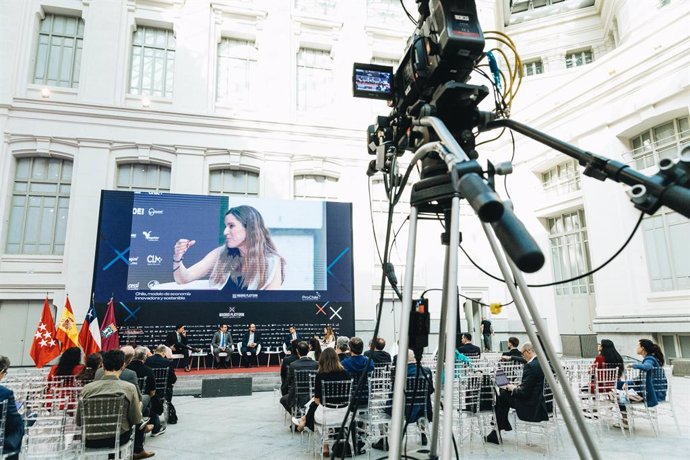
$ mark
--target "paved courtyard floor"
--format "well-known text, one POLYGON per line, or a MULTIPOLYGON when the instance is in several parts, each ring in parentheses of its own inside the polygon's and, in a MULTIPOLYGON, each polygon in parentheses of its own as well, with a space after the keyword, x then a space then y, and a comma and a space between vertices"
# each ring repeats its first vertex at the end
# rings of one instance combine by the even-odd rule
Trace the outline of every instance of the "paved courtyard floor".
MULTIPOLYGON (((156 438, 146 438, 146 450, 156 452, 156 459, 240 459, 244 460, 263 459, 306 459, 314 457, 308 449, 307 436, 291 435, 284 412, 273 392, 256 392, 251 396, 215 398, 177 397, 173 400, 179 416, 179 424, 169 426, 166 433, 156 438)), ((618 429, 604 430, 595 438, 603 459, 690 459, 690 378, 673 377, 671 381, 674 403, 680 427, 680 434, 670 418, 660 419, 661 434, 656 438, 648 422, 642 420, 637 424, 634 437, 625 437, 618 429)), ((460 446, 460 458, 499 458, 508 454, 511 459, 557 458, 562 459, 579 458, 565 427, 561 422, 559 429, 562 446, 552 441, 551 455, 547 455, 546 448, 536 439, 537 446, 526 446, 523 439, 518 446, 514 433, 507 434, 503 447, 491 445, 484 447, 477 437, 472 441, 460 446)), ((416 440, 417 436, 411 436, 408 445, 408 454, 419 459, 429 458, 424 454, 414 452, 421 447, 416 440)), ((372 449, 371 458, 382 458, 387 452, 372 449)), ((370 458, 369 452, 356 458, 370 458)))

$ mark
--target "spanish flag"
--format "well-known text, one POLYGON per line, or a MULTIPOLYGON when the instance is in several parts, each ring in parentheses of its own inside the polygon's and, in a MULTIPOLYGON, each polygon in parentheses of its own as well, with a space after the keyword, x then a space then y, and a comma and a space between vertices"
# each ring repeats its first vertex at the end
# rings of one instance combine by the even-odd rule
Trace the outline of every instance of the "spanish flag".
POLYGON ((58 321, 56 338, 61 342, 61 352, 72 347, 79 347, 79 332, 68 296, 67 296, 65 305, 62 312, 60 320, 58 321))

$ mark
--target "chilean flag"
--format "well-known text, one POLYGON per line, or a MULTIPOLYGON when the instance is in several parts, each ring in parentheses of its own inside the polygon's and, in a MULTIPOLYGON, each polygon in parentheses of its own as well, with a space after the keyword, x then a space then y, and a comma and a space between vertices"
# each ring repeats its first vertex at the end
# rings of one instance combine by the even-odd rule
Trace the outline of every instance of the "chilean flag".
POLYGON ((82 324, 79 336, 79 342, 82 348, 85 357, 93 353, 101 352, 101 337, 99 324, 94 307, 93 303, 92 303, 82 324))

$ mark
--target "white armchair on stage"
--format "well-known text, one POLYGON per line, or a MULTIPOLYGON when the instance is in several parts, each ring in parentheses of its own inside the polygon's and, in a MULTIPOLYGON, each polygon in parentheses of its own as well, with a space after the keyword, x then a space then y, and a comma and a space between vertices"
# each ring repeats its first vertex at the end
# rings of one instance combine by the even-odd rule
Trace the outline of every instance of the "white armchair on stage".
MULTIPOLYGON (((241 368, 242 364, 242 359, 246 357, 251 357, 252 353, 248 351, 244 353, 242 353, 242 349, 243 343, 238 341, 237 346, 237 352, 240 356, 239 365, 241 368)), ((259 365, 259 356, 261 352, 262 347, 259 343, 256 348, 256 352, 255 357, 257 368, 259 365)))

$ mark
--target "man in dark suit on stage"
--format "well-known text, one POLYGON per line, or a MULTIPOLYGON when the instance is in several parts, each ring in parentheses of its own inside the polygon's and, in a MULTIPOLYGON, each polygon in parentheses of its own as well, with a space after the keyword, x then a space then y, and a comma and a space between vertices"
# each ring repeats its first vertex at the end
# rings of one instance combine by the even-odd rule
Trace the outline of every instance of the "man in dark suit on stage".
MULTIPOLYGON (((518 385, 510 384, 501 390, 495 405, 496 427, 500 430, 511 431, 512 427, 508 419, 508 414, 511 407, 515 408, 518 418, 523 421, 536 422, 545 421, 549 419, 548 413, 549 409, 546 405, 543 394, 544 388, 544 375, 538 359, 531 344, 525 343, 522 349, 522 354, 527 362, 524 366, 521 383, 518 385)), ((495 429, 487 436, 486 441, 497 444, 499 443, 498 433, 495 429)))
POLYGON ((184 325, 177 325, 174 331, 167 334, 165 344, 172 349, 173 354, 183 354, 182 362, 185 372, 190 372, 189 358, 191 351, 198 351, 189 346, 188 343, 187 333, 184 325))
POLYGON ((481 353, 481 349, 477 346, 472 343, 472 335, 469 333, 462 333, 461 339, 462 345, 457 348, 458 352, 462 353, 464 355, 470 357, 474 356, 478 357, 481 353))
POLYGON ((211 347, 214 359, 214 364, 216 368, 221 368, 219 367, 228 368, 228 362, 232 356, 233 341, 227 324, 222 324, 219 328, 219 330, 215 332, 211 343, 211 347), (226 356, 221 358, 220 355, 221 352, 226 354, 226 356))
POLYGON ((306 355, 309 353, 309 346, 306 342, 302 341, 297 344, 296 352, 299 357, 300 358, 290 364, 288 370, 288 391, 286 395, 281 397, 280 401, 286 411, 290 413, 293 405, 298 404, 302 405, 306 404, 307 400, 301 401, 296 401, 296 371, 311 370, 317 371, 318 367, 318 363, 306 355))
POLYGON ((260 333, 256 331, 256 327, 254 323, 251 323, 248 330, 244 335, 242 342, 241 352, 244 357, 247 353, 251 353, 252 359, 248 360, 250 366, 259 349, 260 341, 260 333))
POLYGON ((291 343, 294 341, 301 341, 302 339, 298 332, 296 330, 295 326, 290 326, 288 332, 284 337, 284 349, 288 351, 286 351, 286 355, 291 355, 291 343))

